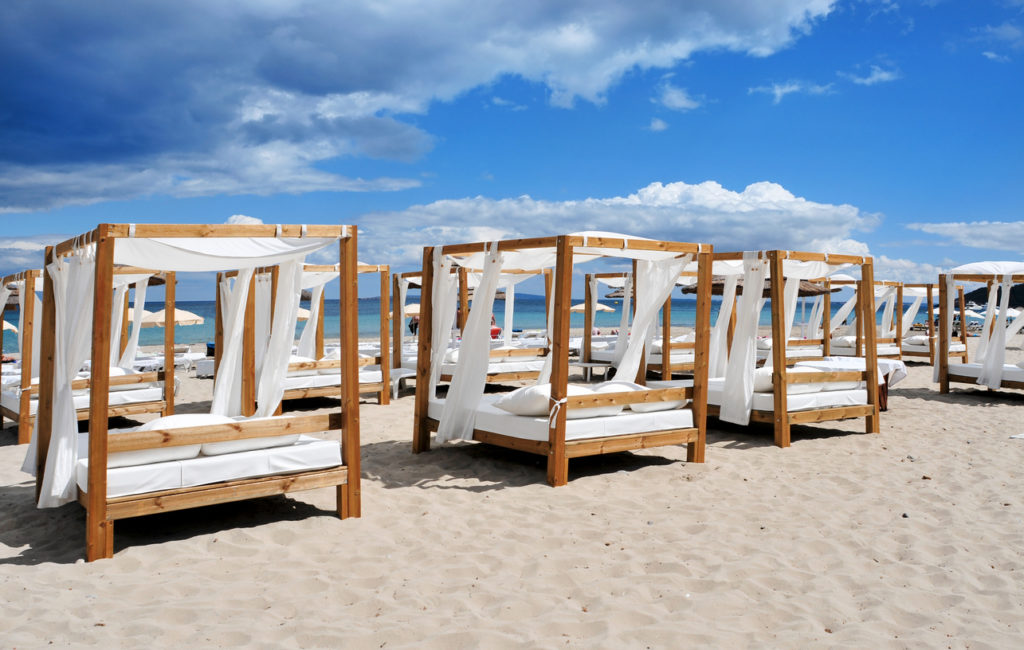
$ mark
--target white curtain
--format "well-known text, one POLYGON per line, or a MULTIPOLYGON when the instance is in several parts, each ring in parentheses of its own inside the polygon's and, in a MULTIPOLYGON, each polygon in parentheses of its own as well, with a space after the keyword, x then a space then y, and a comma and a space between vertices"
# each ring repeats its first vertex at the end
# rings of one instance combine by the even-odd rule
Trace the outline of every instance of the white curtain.
POLYGON ((924 298, 924 296, 916 296, 910 306, 903 315, 902 320, 902 325, 900 335, 901 339, 906 338, 909 333, 910 332, 924 298))
POLYGON ((743 292, 737 312, 737 324, 727 364, 723 386, 723 398, 720 413, 721 420, 743 425, 748 425, 753 399, 753 381, 756 358, 755 342, 760 318, 760 313, 764 303, 762 296, 768 267, 767 260, 758 259, 758 252, 744 252, 744 269, 743 292))
MULTIPOLYGON (((987 339, 986 354, 981 358, 982 368, 977 383, 992 389, 1000 388, 1005 358, 1006 338, 1006 323, 1009 306, 1010 291, 1012 287, 1012 275, 1007 274, 1003 276, 1001 284, 1001 294, 999 298, 999 310, 995 320, 994 327, 989 334, 989 316, 992 312, 995 295, 991 291, 986 320, 986 327, 982 334, 982 340, 987 339)), ((961 327, 966 327, 966 314, 961 314, 961 327)), ((993 292, 998 286, 993 283, 993 292)))
MULTIPOLYGON (((398 304, 393 311, 392 317, 398 320, 403 325, 399 328, 400 332, 400 349, 403 353, 407 336, 406 334, 407 330, 405 320, 405 310, 409 285, 409 281, 402 277, 399 281, 399 287, 398 304)), ((401 367, 402 358, 393 359, 394 367, 401 367)))
MULTIPOLYGON (((6 305, 7 301, 13 290, 8 289, 6 284, 0 284, 0 306, 6 305)), ((17 338, 20 353, 21 337, 21 327, 18 327, 17 338)), ((2 336, 2 329, 0 329, 0 336, 2 336)), ((19 319, 20 317, 20 310, 19 312, 19 319)))
POLYGON ((894 322, 895 302, 897 295, 897 287, 885 286, 881 292, 879 297, 884 305, 884 309, 880 333, 881 338, 890 338, 895 336, 894 322))
MULTIPOLYGON (((59 257, 46 268, 53 282, 55 309, 55 340, 52 430, 38 505, 42 508, 57 507, 76 499, 77 493, 75 474, 78 457, 78 428, 71 384, 90 352, 95 270, 95 245, 90 245, 67 257, 59 257)), ((22 467, 24 471, 35 475, 36 449, 38 437, 38 420, 22 467)))
MULTIPOLYGON (((643 349, 649 349, 652 341, 653 327, 656 322, 659 312, 671 294, 677 280, 687 264, 692 260, 692 255, 679 258, 670 258, 656 261, 638 260, 636 264, 637 273, 636 282, 637 288, 636 307, 631 334, 616 368, 616 377, 629 381, 633 380, 639 370, 643 349)), ((667 341, 666 346, 665 363, 669 362, 667 341)))
POLYGON ((490 353, 490 319, 502 264, 502 256, 495 241, 489 248, 485 261, 481 280, 475 291, 471 309, 468 315, 459 352, 459 357, 436 433, 438 443, 456 439, 471 440, 475 422, 475 409, 479 402, 484 390, 490 353))
POLYGON ((817 338, 822 336, 822 327, 824 312, 824 303, 825 305, 824 295, 815 296, 812 306, 811 316, 809 322, 809 326, 807 334, 807 338, 817 338))
POLYGON ((248 296, 250 283, 255 268, 245 268, 239 270, 235 279, 225 278, 220 287, 221 295, 223 332, 222 344, 224 348, 221 353, 220 363, 215 380, 214 391, 210 413, 220 415, 239 415, 241 411, 240 391, 241 369, 241 353, 244 324, 244 308, 248 296))
POLYGON ((137 351, 142 319, 144 315, 145 299, 148 286, 148 278, 136 283, 131 325, 131 331, 129 335, 129 339, 124 351, 117 365, 123 368, 131 368, 137 351))
MULTIPOLYGON (((990 333, 992 329, 993 322, 996 317, 996 306, 998 299, 998 283, 993 283, 990 287, 986 310, 984 323, 976 353, 976 358, 983 362, 986 356, 990 341, 990 333)), ((966 314, 961 314, 961 327, 965 326, 966 318, 966 314)))
POLYGON ((840 327, 841 327, 853 311, 856 306, 858 295, 855 288, 853 295, 844 303, 831 320, 830 325, 831 332, 835 332, 840 327))
POLYGON ((622 311, 620 317, 620 324, 613 356, 613 365, 617 367, 621 361, 627 347, 630 329, 629 325, 634 282, 633 274, 631 272, 626 274, 625 281, 622 289, 623 293, 622 311))
POLYGON ((512 346, 513 323, 515 296, 515 283, 511 282, 506 285, 505 292, 503 328, 503 342, 505 346, 512 346))
POLYGON ((734 307, 737 284, 739 276, 735 275, 729 275, 725 277, 722 298, 716 323, 711 332, 709 347, 709 377, 724 377, 729 354, 728 345, 728 330, 734 307))
POLYGON ((546 337, 548 353, 545 357, 535 385, 550 383, 550 378, 553 362, 552 347, 554 335, 554 320, 555 298, 556 293, 554 283, 552 285, 546 308, 546 337))
POLYGON ((129 288, 127 284, 120 284, 114 288, 111 310, 111 330, 109 352, 109 367, 117 367, 121 354, 120 348, 121 336, 121 328, 123 320, 125 299, 129 288))
MULTIPOLYGON (((42 332, 42 298, 37 291, 33 305, 33 322, 31 346, 32 353, 31 358, 31 377, 38 377, 39 373, 41 332, 42 332)), ((19 316, 17 337, 19 353, 24 354, 25 347, 24 334, 24 327, 26 311, 25 306, 26 293, 36 288, 24 280, 17 283, 19 292, 18 300, 19 308, 19 316)))
POLYGON ((458 279, 451 271, 452 264, 450 259, 442 255, 439 248, 434 248, 432 295, 432 330, 431 343, 432 347, 430 365, 431 372, 427 395, 432 399, 436 394, 436 389, 441 373, 443 360, 452 333, 458 296, 458 279))
POLYGON ((271 303, 273 284, 272 275, 268 273, 260 273, 255 276, 255 293, 253 297, 254 303, 254 324, 255 368, 257 377, 261 373, 265 354, 270 336, 271 322, 271 303))
POLYGON ((264 352, 262 370, 258 376, 256 417, 267 417, 273 415, 280 403, 284 390, 284 379, 287 372, 296 327, 297 313, 301 292, 302 260, 292 260, 279 265, 278 280, 278 289, 275 300, 273 322, 268 344, 264 352))
MULTIPOLYGON (((300 336, 297 351, 298 356, 312 358, 316 355, 316 333, 321 316, 320 311, 321 298, 325 288, 325 284, 319 284, 311 289, 310 315, 304 326, 300 336)), ((301 294, 301 287, 299 290, 301 294)))

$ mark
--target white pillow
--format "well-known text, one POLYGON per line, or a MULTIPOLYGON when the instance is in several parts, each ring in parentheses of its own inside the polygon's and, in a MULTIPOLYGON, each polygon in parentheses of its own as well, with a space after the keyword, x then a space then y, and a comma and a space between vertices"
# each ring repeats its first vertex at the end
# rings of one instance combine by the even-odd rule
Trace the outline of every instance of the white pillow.
MULTIPOLYGON (((108 386, 110 392, 131 390, 142 388, 151 388, 159 385, 150 381, 145 383, 133 383, 108 386)), ((142 374, 134 369, 128 369, 117 367, 111 367, 109 370, 109 375, 111 378, 125 376, 142 374)))
POLYGON ((695 342, 695 333, 691 332, 686 334, 680 335, 673 338, 671 340, 676 343, 695 342))
POLYGON ((925 346, 929 345, 929 337, 926 335, 915 335, 905 338, 904 342, 909 345, 921 346, 925 346))
POLYGON ((606 341, 591 341, 591 350, 604 350, 609 348, 609 343, 606 341))
MULTIPOLYGON (((291 377, 295 377, 310 376, 318 374, 318 369, 304 369, 300 370, 288 371, 287 375, 291 377)), ((316 361, 312 358, 294 355, 291 355, 289 359, 289 364, 296 363, 311 363, 316 361)))
MULTIPOLYGON (((535 417, 547 417, 549 413, 550 396, 551 384, 541 384, 520 388, 499 398, 493 405, 496 407, 516 415, 535 417)), ((579 409, 571 409, 567 411, 567 419, 576 419, 618 414, 622 410, 622 406, 614 406, 579 409)), ((594 391, 580 385, 568 384, 567 389, 567 396, 579 396, 593 394, 594 391)))
MULTIPOLYGON (((290 445, 299 440, 300 434, 290 434, 281 436, 250 438, 202 444, 202 454, 208 456, 219 455, 290 445)), ((267 420, 272 418, 233 419, 228 418, 233 422, 241 422, 267 420)))
POLYGON ((757 349, 768 350, 772 349, 772 338, 758 338, 756 342, 757 349))
POLYGON ((321 360, 341 360, 341 348, 336 348, 325 355, 321 360))
MULTIPOLYGON (((201 444, 164 447, 113 453, 108 455, 108 468, 142 465, 146 464, 190 459, 199 456, 201 449, 201 444)), ((234 422, 230 417, 218 415, 204 414, 176 414, 155 419, 138 427, 135 431, 148 431, 231 423, 234 422)), ((110 432, 110 436, 115 436, 128 431, 110 432)))
MULTIPOLYGON (((651 388, 627 381, 623 380, 611 380, 599 384, 594 387, 594 391, 598 393, 644 391, 651 390, 651 388)), ((684 406, 689 400, 674 400, 648 403, 635 403, 624 406, 635 412, 642 413, 674 409, 684 406)))
POLYGON ((457 363, 459 356, 459 348, 447 349, 443 358, 443 363, 457 363))
POLYGON ((761 367, 755 369, 753 387, 754 392, 763 393, 769 393, 773 392, 773 386, 772 367, 761 367))
POLYGON ((856 336, 841 336, 837 337, 833 337, 832 341, 834 345, 841 347, 855 347, 857 338, 856 336))

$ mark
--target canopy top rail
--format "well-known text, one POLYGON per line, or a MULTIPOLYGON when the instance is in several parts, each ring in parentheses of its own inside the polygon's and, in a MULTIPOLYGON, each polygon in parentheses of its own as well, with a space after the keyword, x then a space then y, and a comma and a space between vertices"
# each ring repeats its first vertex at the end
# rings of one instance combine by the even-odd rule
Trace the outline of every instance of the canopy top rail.
MULTIPOLYGON (((592 236, 566 235, 568 236, 504 240, 497 242, 498 250, 504 252, 556 247, 560 237, 565 237, 570 248, 583 247, 590 249, 630 250, 643 251, 660 251, 682 255, 700 253, 711 248, 704 244, 659 241, 655 240, 619 238, 592 236)), ((442 255, 459 256, 486 252, 490 241, 442 246, 440 251, 442 255)))
MULTIPOLYGON (((589 278, 601 279, 612 278, 622 278, 626 276, 628 272, 603 272, 601 273, 589 273, 585 275, 589 278)), ((681 275, 689 273, 690 272, 683 272, 681 275)), ((696 277, 696 272, 692 274, 696 277)))
POLYGON ((102 238, 131 238, 150 239, 183 238, 330 238, 347 239, 355 233, 354 227, 346 225, 315 224, 309 225, 293 224, 132 224, 100 224, 93 230, 60 243, 54 247, 55 256, 69 256, 77 250, 102 238))
POLYGON ((41 277, 42 271, 39 269, 30 269, 22 271, 4 277, 0 280, 0 284, 5 285, 12 283, 21 282, 41 277))
MULTIPOLYGON (((357 273, 361 274, 372 273, 390 273, 390 266, 385 264, 379 264, 375 265, 371 264, 359 264, 357 267, 357 273)), ((323 271, 338 270, 341 266, 336 264, 333 268, 329 266, 321 268, 322 267, 310 268, 308 265, 304 270, 311 271, 323 271)))
MULTIPOLYGON (((757 250, 758 259, 767 259, 773 251, 784 259, 806 262, 824 262, 837 265, 843 264, 862 265, 872 261, 871 257, 824 253, 780 250, 757 250)), ((743 260, 744 252, 717 252, 713 255, 715 260, 743 260)))
MULTIPOLYGON (((953 274, 948 274, 947 277, 951 276, 955 281, 972 282, 980 282, 984 283, 990 281, 1001 282, 1004 276, 1001 274, 963 274, 955 273, 953 274)), ((1015 274, 1011 276, 1011 282, 1015 284, 1024 283, 1024 274, 1015 274)))

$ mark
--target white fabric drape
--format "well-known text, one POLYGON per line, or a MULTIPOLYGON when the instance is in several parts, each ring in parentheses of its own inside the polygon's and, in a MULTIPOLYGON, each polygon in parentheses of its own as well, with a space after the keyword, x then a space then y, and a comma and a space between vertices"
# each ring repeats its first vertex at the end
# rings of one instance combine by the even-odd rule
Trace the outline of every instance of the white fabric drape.
MULTIPOLYGON (((636 283, 638 290, 636 294, 636 307, 631 334, 616 368, 616 377, 632 382, 640 367, 642 351, 651 347, 653 328, 659 312, 675 287, 675 283, 686 266, 691 260, 693 256, 684 256, 680 258, 653 261, 638 260, 636 264, 636 283)), ((668 342, 666 342, 665 363, 668 363, 668 342)))
POLYGON ((221 294, 223 335, 222 343, 225 349, 221 352, 220 365, 215 378, 214 391, 210 413, 220 415, 239 415, 241 411, 240 391, 242 334, 244 327, 244 306, 248 297, 250 282, 254 272, 254 268, 239 269, 236 278, 225 278, 220 287, 221 294))
POLYGON ((895 336, 894 322, 895 306, 895 302, 897 295, 897 287, 885 286, 880 293, 878 299, 883 303, 884 308, 880 332, 880 337, 885 338, 890 338, 895 336))
POLYGON ((903 315, 900 336, 901 339, 906 338, 909 333, 910 332, 924 298, 924 296, 916 296, 911 304, 903 315))
MULTIPOLYGON (((1010 291, 1012 287, 1012 275, 1004 275, 1000 285, 993 284, 987 312, 985 329, 982 333, 982 340, 988 339, 983 359, 979 353, 983 365, 977 381, 978 385, 984 385, 991 389, 1000 388, 1005 357, 1006 337, 1006 322, 1009 305, 1010 291), (1001 287, 1001 294, 999 298, 999 309, 993 328, 989 331, 989 316, 992 312, 995 299, 994 291, 997 287, 1001 287)), ((966 327, 966 314, 961 314, 961 327, 966 327)))
POLYGON ((854 289, 854 293, 840 308, 831 320, 830 326, 831 332, 835 332, 838 328, 842 326, 853 311, 856 306, 858 296, 856 288, 854 289))
MULTIPOLYGON (((42 297, 37 292, 33 305, 33 324, 31 342, 31 377, 38 377, 40 360, 40 346, 42 327, 42 297)), ((36 289, 24 280, 17 283, 19 294, 18 298, 19 310, 19 316, 17 337, 19 353, 23 355, 25 350, 24 329, 26 311, 25 304, 26 292, 36 289)))
POLYGON ((244 268, 278 265, 289 260, 304 259, 307 255, 332 244, 337 245, 338 239, 332 238, 211 237, 207 238, 137 238, 130 237, 116 239, 114 254, 114 264, 170 271, 197 272, 229 271, 244 268))
MULTIPOLYGON (((393 314, 393 318, 397 319, 403 324, 400 328, 400 341, 401 343, 400 350, 404 350, 407 338, 407 330, 405 322, 405 310, 409 285, 409 280, 402 277, 399 281, 399 289, 398 304, 393 314)), ((396 367, 401 367, 401 359, 394 360, 396 367)))
POLYGON ((755 341, 761 312, 764 302, 762 297, 768 266, 767 261, 758 259, 758 252, 744 252, 744 261, 743 292, 737 312, 737 324, 726 368, 725 378, 723 384, 723 398, 720 413, 721 420, 743 425, 748 425, 753 401, 753 382, 756 359, 755 341))
MULTIPOLYGON (((7 301, 13 291, 7 288, 6 284, 0 284, 0 306, 6 305, 7 301)), ((16 337, 20 353, 21 339, 22 337, 21 332, 22 328, 19 325, 16 337)), ((0 336, 2 336, 2 329, 0 329, 0 336)), ((20 312, 19 310, 19 321, 20 319, 20 312)))
POLYGON ((818 338, 822 336, 822 325, 823 321, 825 300, 823 294, 815 297, 812 306, 811 316, 809 320, 809 326, 807 334, 807 338, 818 338))
POLYGON ((505 289, 504 313, 503 324, 503 342, 505 346, 512 346, 513 322, 515 303, 515 284, 510 282, 505 289))
POLYGON ((270 337, 271 323, 271 310, 270 305, 272 296, 273 282, 271 273, 260 273, 255 276, 254 288, 255 292, 251 299, 254 301, 254 344, 255 354, 254 358, 256 375, 259 376, 262 370, 264 357, 270 337))
POLYGON ((137 352, 142 319, 144 315, 145 299, 148 287, 148 278, 136 283, 134 301, 132 312, 131 329, 126 347, 117 364, 121 368, 131 368, 137 352))
POLYGON ((722 299, 716 323, 711 332, 709 347, 709 362, 708 377, 721 377, 725 375, 727 361, 729 356, 728 341, 728 331, 734 308, 737 284, 739 276, 735 275, 725 276, 722 299))
MULTIPOLYGON (((318 326, 319 320, 322 316, 320 312, 320 308, 321 298, 325 288, 325 284, 319 284, 311 289, 310 315, 304 326, 300 336, 297 351, 298 356, 310 358, 314 358, 316 351, 316 333, 318 326)), ((396 315, 395 318, 402 318, 396 315)))
POLYGON ((474 298, 467 319, 459 351, 459 357, 438 426, 437 435, 438 443, 457 439, 468 440, 472 439, 475 420, 475 410, 483 394, 490 353, 490 320, 502 264, 502 256, 495 241, 489 248, 484 264, 482 277, 474 293, 474 298))
POLYGON ((433 397, 440 377, 443 359, 452 333, 458 296, 458 284, 457 277, 451 273, 452 263, 450 259, 442 255, 439 248, 435 248, 434 253, 432 290, 431 355, 430 365, 431 373, 428 388, 428 396, 433 397))
POLYGON ((552 283, 550 294, 548 297, 546 309, 546 340, 549 353, 545 357, 535 385, 550 383, 550 378, 553 362, 553 356, 551 352, 554 335, 554 320, 555 298, 556 293, 554 283, 552 283))
MULTIPOLYGON (((55 305, 55 339, 52 429, 47 458, 38 504, 40 508, 57 507, 76 499, 77 493, 75 469, 78 458, 78 428, 71 384, 90 352, 95 270, 95 245, 90 245, 67 257, 59 257, 45 269, 52 279, 55 305)), ((36 448, 38 437, 38 418, 22 469, 30 474, 35 474, 36 448)))
POLYGON ((626 274, 623 287, 622 311, 620 317, 620 324, 615 346, 612 365, 618 366, 624 354, 628 343, 630 327, 629 325, 631 312, 631 302, 633 294, 634 282, 633 272, 626 274))
POLYGON ((109 367, 116 367, 120 359, 121 328, 123 320, 125 299, 128 291, 128 285, 119 285, 114 288, 111 310, 111 322, 109 356, 109 367))
POLYGON ((300 299, 302 266, 300 259, 279 264, 278 277, 278 288, 275 300, 273 323, 267 346, 264 352, 262 370, 258 375, 257 394, 257 406, 254 417, 270 417, 276 410, 284 393, 284 380, 289 363, 296 325, 298 307, 300 299))
MULTIPOLYGON (((976 356, 979 361, 984 361, 988 349, 993 322, 996 317, 996 305, 999 285, 995 282, 990 286, 984 323, 979 342, 977 347, 976 356)), ((961 326, 964 326, 966 319, 966 315, 961 313, 961 326)))
POLYGON ((801 282, 800 278, 784 278, 785 285, 784 286, 783 299, 785 323, 784 331, 786 344, 791 336, 796 314, 796 308, 799 296, 799 290, 801 282))

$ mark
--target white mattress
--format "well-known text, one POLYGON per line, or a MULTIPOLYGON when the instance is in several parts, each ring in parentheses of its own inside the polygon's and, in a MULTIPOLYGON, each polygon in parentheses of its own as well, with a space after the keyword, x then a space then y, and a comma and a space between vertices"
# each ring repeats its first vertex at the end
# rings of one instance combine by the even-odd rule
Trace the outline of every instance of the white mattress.
MULTIPOLYGON (((928 345, 913 345, 904 342, 902 345, 902 350, 906 352, 919 352, 927 354, 930 350, 928 345)), ((963 343, 951 343, 948 350, 952 353, 961 353, 965 351, 966 347, 963 343)))
MULTIPOLYGON (((673 351, 671 355, 671 364, 676 364, 693 363, 695 358, 694 352, 691 350, 680 350, 678 351, 673 351)), ((662 364, 662 355, 659 353, 650 353, 648 363, 655 364, 662 364)))
MULTIPOLYGON (((689 428, 693 426, 692 410, 686 408, 645 413, 636 413, 626 409, 618 415, 592 418, 569 419, 566 423, 566 440, 577 440, 599 438, 672 429, 689 428)), ((484 394, 477 409, 474 428, 517 438, 538 441, 548 441, 548 417, 517 416, 492 405, 502 395, 484 394)), ((444 407, 444 399, 432 399, 429 404, 428 413, 430 417, 439 420, 444 407)))
MULTIPOLYGON (((950 374, 975 378, 979 377, 983 366, 979 363, 966 363, 968 364, 950 362, 948 366, 950 374)), ((1016 365, 1004 364, 1003 369, 1002 379, 1009 381, 1024 382, 1024 370, 1016 365)))
MULTIPOLYGON (((489 375, 505 373, 532 372, 540 372, 545 362, 541 359, 532 359, 534 360, 489 362, 487 372, 489 375)), ((442 366, 442 374, 447 375, 453 374, 456 370, 457 364, 453 363, 444 363, 442 366)), ((411 368, 415 369, 415 363, 411 368)), ((404 361, 402 366, 405 367, 404 361)))
MULTIPOLYGON (((830 354, 836 356, 856 356, 856 347, 841 346, 833 344, 830 348, 830 354)), ((900 354, 900 348, 895 344, 884 344, 877 346, 877 355, 882 356, 896 356, 900 354)), ((863 345, 862 347, 862 355, 863 353, 863 345)))
MULTIPOLYGON (((338 374, 332 374, 328 375, 320 374, 300 376, 286 376, 283 381, 285 390, 316 388, 334 386, 340 386, 340 370, 338 374)), ((359 372, 359 383, 380 383, 382 380, 382 374, 380 370, 371 370, 359 372)))
MULTIPOLYGON (((163 387, 152 387, 127 390, 110 391, 108 406, 114 406, 163 400, 163 387)), ((4 390, 0 395, 0 402, 5 407, 15 412, 19 412, 19 393, 15 391, 4 390)), ((75 409, 80 410, 88 408, 89 404, 89 394, 73 396, 75 409)), ((38 405, 37 399, 32 398, 30 402, 30 415, 35 415, 38 405)))
MULTIPOLYGON (((788 346, 786 349, 786 359, 796 359, 810 357, 821 357, 823 354, 823 346, 788 346)), ((757 359, 766 359, 772 356, 772 349, 756 349, 757 359)))
MULTIPOLYGON (((308 436, 300 436, 297 442, 288 446, 211 456, 200 456, 192 459, 107 469, 107 498, 207 484, 239 479, 292 473, 338 466, 342 464, 340 444, 336 441, 324 440, 308 436)), ((84 491, 88 488, 88 434, 79 434, 79 459, 76 466, 77 485, 84 491)))
MULTIPOLYGON (((866 389, 850 389, 852 390, 825 391, 797 394, 787 394, 787 412, 792 412, 846 406, 864 405, 868 403, 867 393, 866 389)), ((722 406, 724 378, 710 378, 708 385, 708 403, 717 406, 722 406)), ((753 410, 774 412, 774 394, 770 392, 766 393, 755 393, 753 395, 753 410)))

